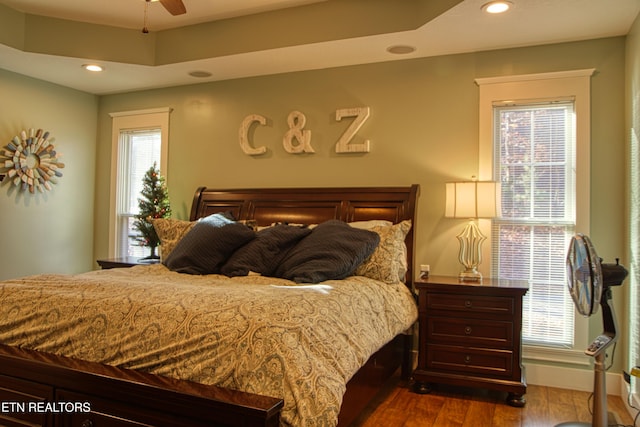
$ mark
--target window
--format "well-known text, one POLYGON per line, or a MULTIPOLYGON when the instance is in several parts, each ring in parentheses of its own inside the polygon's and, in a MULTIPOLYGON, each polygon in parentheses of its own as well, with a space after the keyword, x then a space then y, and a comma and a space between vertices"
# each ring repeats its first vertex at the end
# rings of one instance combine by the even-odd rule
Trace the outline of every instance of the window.
POLYGON ((501 183, 502 215, 493 220, 489 249, 491 253, 491 273, 496 277, 529 281, 529 290, 524 300, 523 325, 524 357, 584 364, 583 350, 588 343, 588 322, 576 314, 572 300, 566 289, 565 258, 570 239, 576 232, 589 233, 589 164, 590 114, 589 97, 590 77, 594 70, 578 70, 565 72, 480 79, 476 80, 480 88, 480 179, 495 179, 501 183))
POLYGON ((119 154, 119 160, 117 182, 117 189, 118 195, 116 203, 116 256, 126 256, 143 257, 148 255, 148 249, 140 245, 137 241, 139 233, 134 226, 135 216, 139 213, 138 198, 142 190, 142 181, 146 171, 154 165, 160 165, 161 133, 159 127, 145 130, 122 131, 120 135, 119 154))
POLYGON ((166 178, 168 126, 169 109, 162 109, 110 114, 113 118, 111 192, 110 238, 109 253, 111 257, 124 257, 128 256, 141 257, 149 255, 149 249, 141 246, 136 240, 138 233, 133 225, 138 210, 138 200, 142 187, 142 180, 145 173, 155 163, 166 178))
POLYGON ((574 173, 575 169, 575 127, 573 101, 514 105, 494 104, 494 179, 501 184, 502 216, 493 221, 492 232, 492 275, 503 278, 525 280, 530 283, 530 290, 524 299, 523 316, 523 343, 570 348, 574 345, 574 304, 566 288, 565 261, 566 249, 575 231, 576 222, 574 173))

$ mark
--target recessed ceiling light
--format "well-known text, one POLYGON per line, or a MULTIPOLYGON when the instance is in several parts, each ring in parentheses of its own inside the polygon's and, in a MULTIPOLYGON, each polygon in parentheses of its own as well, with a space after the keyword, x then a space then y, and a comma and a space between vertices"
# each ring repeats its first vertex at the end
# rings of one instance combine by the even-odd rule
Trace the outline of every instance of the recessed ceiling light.
POLYGON ((82 65, 82 67, 89 71, 96 72, 98 72, 103 71, 103 67, 99 65, 95 64, 86 64, 82 65))
POLYGON ((487 13, 496 14, 503 13, 507 11, 511 8, 513 4, 509 1, 491 1, 491 2, 484 4, 481 9, 487 13))
POLYGON ((413 53, 416 49, 415 47, 407 45, 395 45, 387 48, 387 51, 394 54, 406 54, 413 53))
POLYGON ((193 77, 202 78, 211 77, 212 75, 212 73, 205 71, 199 71, 195 70, 197 71, 192 71, 188 73, 189 75, 193 77))

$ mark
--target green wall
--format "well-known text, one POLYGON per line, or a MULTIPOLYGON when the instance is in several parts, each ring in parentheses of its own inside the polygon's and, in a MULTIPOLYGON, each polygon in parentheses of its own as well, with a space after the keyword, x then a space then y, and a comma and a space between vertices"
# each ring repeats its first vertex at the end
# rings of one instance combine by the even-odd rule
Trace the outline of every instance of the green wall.
POLYGON ((0 69, 0 145, 3 150, 9 141, 23 130, 42 128, 54 137, 56 150, 63 154, 62 161, 66 166, 62 171, 64 175, 51 191, 33 194, 20 192, 11 183, 5 182, 0 185, 0 279, 4 279, 45 272, 74 273, 90 270, 93 265, 95 162, 96 135, 98 104, 95 96, 44 82, 0 69))
POLYGON ((592 169, 593 196, 591 234, 604 258, 621 256, 624 246, 624 76, 625 38, 619 37, 572 43, 409 60, 234 80, 100 97, 98 144, 95 253, 98 257, 107 255, 108 194, 111 138, 109 112, 168 106, 173 108, 170 124, 169 168, 166 174, 174 215, 186 219, 195 187, 202 185, 222 188, 237 187, 403 185, 417 183, 422 186, 418 221, 417 262, 430 264, 434 273, 455 275, 458 271, 456 235, 462 222, 443 218, 445 181, 470 178, 478 172, 478 91, 474 78, 514 74, 535 73, 587 68, 598 69, 593 78, 592 169), (335 121, 336 108, 370 106, 371 116, 357 135, 371 140, 371 152, 367 154, 334 154, 334 144, 349 123, 335 121), (311 130, 315 154, 295 155, 284 152, 281 140, 288 129, 287 116, 292 110, 299 110, 307 116, 306 129, 311 130), (267 145, 269 153, 258 157, 248 156, 241 151, 238 141, 238 129, 245 116, 256 113, 268 117, 268 124, 257 128, 253 134, 253 146, 267 145))

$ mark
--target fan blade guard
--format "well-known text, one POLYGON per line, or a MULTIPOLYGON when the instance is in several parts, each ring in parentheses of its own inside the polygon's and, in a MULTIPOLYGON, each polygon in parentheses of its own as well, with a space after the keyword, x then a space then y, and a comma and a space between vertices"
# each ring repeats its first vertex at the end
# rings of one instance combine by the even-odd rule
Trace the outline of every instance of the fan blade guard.
POLYGON ((601 262, 590 240, 586 235, 578 234, 572 238, 566 260, 567 276, 567 280, 570 294, 573 298, 577 311, 584 316, 590 316, 597 313, 602 293, 602 275, 601 262))

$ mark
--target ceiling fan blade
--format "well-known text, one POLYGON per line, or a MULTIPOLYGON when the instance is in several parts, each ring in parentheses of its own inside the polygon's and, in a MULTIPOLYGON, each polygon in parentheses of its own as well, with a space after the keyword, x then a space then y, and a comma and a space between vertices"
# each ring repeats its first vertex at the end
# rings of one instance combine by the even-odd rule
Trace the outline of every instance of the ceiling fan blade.
POLYGON ((159 0, 162 5, 164 6, 167 11, 173 15, 180 15, 186 13, 186 9, 182 1, 183 0, 159 0))

